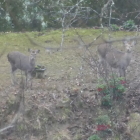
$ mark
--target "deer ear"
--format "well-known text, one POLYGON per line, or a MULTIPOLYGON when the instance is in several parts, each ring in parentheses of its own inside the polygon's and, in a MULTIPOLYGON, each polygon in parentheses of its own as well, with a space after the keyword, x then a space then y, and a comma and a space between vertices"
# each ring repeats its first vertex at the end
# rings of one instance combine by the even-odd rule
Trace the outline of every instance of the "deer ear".
POLYGON ((32 49, 28 48, 28 52, 32 51, 30 50, 32 49))
POLYGON ((41 50, 37 50, 37 53, 41 52, 39 51, 41 50))

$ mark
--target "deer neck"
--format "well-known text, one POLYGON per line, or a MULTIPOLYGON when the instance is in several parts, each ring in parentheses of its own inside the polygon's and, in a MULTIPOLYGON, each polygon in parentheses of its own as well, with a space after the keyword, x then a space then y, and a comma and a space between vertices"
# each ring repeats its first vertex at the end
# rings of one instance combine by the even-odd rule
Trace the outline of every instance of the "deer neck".
POLYGON ((35 58, 31 56, 29 58, 29 62, 32 67, 35 67, 35 58))
POLYGON ((128 62, 129 61, 131 60, 131 51, 127 51, 125 54, 125 56, 128 62))

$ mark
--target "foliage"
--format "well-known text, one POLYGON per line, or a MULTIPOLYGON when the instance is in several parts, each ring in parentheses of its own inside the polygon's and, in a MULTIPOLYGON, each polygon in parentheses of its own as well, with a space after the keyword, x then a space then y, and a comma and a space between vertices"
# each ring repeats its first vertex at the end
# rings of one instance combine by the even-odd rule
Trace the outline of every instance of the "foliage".
POLYGON ((0 29, 1 33, 2 31, 6 32, 7 31, 12 30, 12 27, 10 22, 9 22, 4 18, 0 17, 0 26, 1 24, 0 29))
POLYGON ((108 115, 103 115, 99 116, 96 120, 97 126, 96 125, 96 129, 99 133, 100 131, 100 136, 104 136, 103 137, 107 135, 112 133, 112 130, 110 128, 110 119, 108 115))
POLYGON ((119 29, 119 28, 116 24, 112 24, 111 26, 111 30, 114 31, 118 31, 119 29))
POLYGON ((107 107, 111 107, 112 106, 112 102, 110 94, 106 95, 101 99, 101 105, 107 107))
POLYGON ((101 140, 101 138, 97 135, 95 134, 91 136, 87 139, 90 140, 101 140))
MULTIPOLYGON (((47 28, 58 28, 62 27, 62 22, 64 18, 64 21, 65 27, 83 27, 87 26, 89 27, 96 26, 100 26, 100 16, 102 9, 105 5, 107 1, 103 0, 97 1, 99 0, 83 0, 79 1, 73 0, 68 1, 64 0, 62 1, 58 0, 54 1, 50 0, 38 0, 40 1, 32 0, 1 0, 0 5, 0 13, 1 15, 0 20, 2 19, 1 25, 2 25, 0 30, 4 31, 9 30, 9 31, 13 30, 16 31, 29 30, 34 30, 41 31, 46 29, 47 28)), ((112 20, 111 18, 112 30, 114 31, 118 30, 117 24, 122 25, 122 21, 130 19, 134 19, 137 24, 139 21, 138 16, 136 16, 137 12, 129 12, 132 11, 138 11, 139 9, 138 5, 140 5, 140 1, 135 0, 132 4, 131 0, 124 0, 122 1, 114 0, 114 5, 116 5, 112 7, 113 12, 112 13, 112 20), (138 17, 136 18, 133 17, 138 17)), ((108 19, 110 10, 110 6, 108 6, 106 10, 105 8, 104 14, 105 12, 103 19, 103 25, 108 24, 108 19)), ((129 20, 129 25, 124 25, 124 28, 128 28, 134 27, 132 26, 129 20)))
POLYGON ((123 94, 125 90, 125 84, 126 82, 123 77, 114 77, 107 82, 108 83, 103 83, 99 84, 97 89, 98 91, 101 96, 101 105, 105 107, 111 107, 112 105, 113 100, 118 100, 122 98, 123 96, 123 94))
POLYGON ((96 123, 99 125, 104 124, 105 125, 110 124, 110 119, 108 115, 102 115, 98 116, 98 118, 96 119, 96 123))
POLYGON ((134 30, 135 29, 135 25, 134 20, 129 20, 123 23, 123 28, 126 30, 134 30))

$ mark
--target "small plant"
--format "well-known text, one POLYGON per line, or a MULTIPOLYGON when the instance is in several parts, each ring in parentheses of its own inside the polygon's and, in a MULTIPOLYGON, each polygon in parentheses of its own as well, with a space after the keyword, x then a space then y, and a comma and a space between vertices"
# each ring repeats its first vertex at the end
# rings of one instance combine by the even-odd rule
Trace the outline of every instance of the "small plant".
POLYGON ((112 102, 110 94, 106 95, 101 99, 101 105, 109 108, 110 107, 112 106, 112 102))
POLYGON ((119 29, 119 28, 116 24, 112 24, 111 26, 111 30, 114 31, 118 31, 119 29))
MULTIPOLYGON (((110 98, 117 100, 121 98, 122 98, 123 94, 125 90, 125 84, 126 82, 123 77, 114 77, 107 82, 108 83, 99 84, 97 87, 97 89, 102 98, 103 101, 108 101, 112 99, 110 98)), ((111 105, 111 103, 108 104, 111 105)))
POLYGON ((101 138, 97 135, 93 135, 89 137, 88 140, 101 140, 101 138))
POLYGON ((126 82, 123 77, 119 77, 117 78, 111 79, 109 82, 109 90, 111 94, 112 92, 113 99, 117 100, 121 98, 122 98, 123 94, 125 91, 125 86, 126 82))
POLYGON ((104 136, 110 134, 111 134, 112 130, 111 132, 110 126, 111 128, 110 123, 110 117, 109 119, 108 115, 101 115, 103 116, 99 116, 96 120, 97 124, 96 129, 96 131, 100 132, 100 135, 104 136))
POLYGON ((110 123, 110 119, 108 115, 102 115, 100 116, 96 119, 96 123, 99 125, 104 125, 102 124, 107 125, 110 123))
POLYGON ((123 23, 123 28, 126 30, 134 30, 136 26, 135 25, 135 24, 133 20, 129 20, 123 23))

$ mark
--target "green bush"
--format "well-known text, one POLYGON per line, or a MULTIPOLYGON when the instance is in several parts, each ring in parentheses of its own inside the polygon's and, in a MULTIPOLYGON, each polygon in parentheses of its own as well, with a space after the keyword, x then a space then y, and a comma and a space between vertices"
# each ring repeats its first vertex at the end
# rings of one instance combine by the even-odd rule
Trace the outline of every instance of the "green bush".
POLYGON ((112 24, 111 26, 111 30, 114 31, 118 31, 119 29, 119 28, 116 24, 112 24))
POLYGON ((97 91, 98 89, 99 94, 101 97, 101 105, 105 107, 111 107, 113 102, 113 100, 118 100, 122 99, 123 95, 123 94, 125 91, 125 84, 126 82, 123 77, 114 77, 111 79, 107 81, 109 82, 105 83, 103 83, 101 82, 97 87, 97 91))
POLYGON ((99 125, 105 124, 106 125, 110 124, 110 119, 108 115, 101 115, 96 119, 96 123, 99 125))
POLYGON ((102 137, 107 136, 111 134, 112 134, 112 132, 110 124, 110 119, 108 115, 103 115, 99 116, 96 120, 97 126, 96 127, 96 131, 100 132, 98 133, 100 137, 101 136, 102 137))
POLYGON ((101 140, 101 138, 97 135, 93 135, 89 137, 88 140, 101 140))
POLYGON ((114 98, 112 99, 116 99, 119 100, 117 99, 122 98, 122 96, 125 90, 125 84, 126 82, 123 77, 115 77, 113 78, 107 81, 109 82, 105 83, 102 83, 98 84, 97 89, 100 95, 103 97, 106 95, 110 95, 109 94, 114 98))
POLYGON ((5 19, 1 17, 0 18, 0 32, 4 31, 4 32, 8 31, 12 31, 13 30, 10 22, 9 22, 5 19))
POLYGON ((101 99, 101 105, 109 108, 110 107, 112 106, 112 102, 110 94, 106 95, 101 99))
POLYGON ((123 23, 123 28, 126 30, 134 30, 136 28, 135 24, 133 20, 129 20, 123 23))

